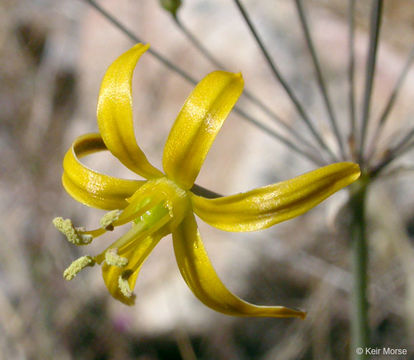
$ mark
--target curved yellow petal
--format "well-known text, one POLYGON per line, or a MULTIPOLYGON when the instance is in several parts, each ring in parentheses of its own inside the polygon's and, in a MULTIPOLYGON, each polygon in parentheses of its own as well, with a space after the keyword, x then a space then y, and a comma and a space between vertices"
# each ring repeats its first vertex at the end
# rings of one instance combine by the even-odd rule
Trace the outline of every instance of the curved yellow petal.
POLYGON ((359 165, 349 162, 342 162, 329 165, 307 173, 292 179, 235 195, 212 199, 207 199, 193 194, 191 198, 195 212, 202 220, 215 227, 227 231, 252 231, 267 228, 277 223, 299 216, 312 208, 337 191, 358 179, 360 175, 359 165))
POLYGON ((143 181, 121 179, 102 174, 91 169, 81 163, 78 159, 91 153, 102 151, 107 149, 99 134, 88 134, 79 137, 74 141, 71 147, 67 152, 64 158, 63 164, 64 172, 62 177, 62 181, 65 189, 72 197, 83 204, 97 208, 109 210, 116 209, 124 209, 128 204, 126 199, 133 195, 138 188, 145 182, 143 181))
POLYGON ((135 301, 135 295, 127 296, 122 292, 119 283, 120 277, 124 277, 127 281, 130 290, 133 291, 139 271, 143 263, 150 253, 163 236, 153 235, 142 238, 134 242, 134 246, 127 245, 123 248, 119 249, 118 255, 124 258, 128 259, 128 265, 121 267, 120 266, 108 265, 105 261, 102 265, 102 276, 110 294, 116 299, 128 305, 133 305, 135 301))
POLYGON ((160 171, 151 165, 142 151, 137 144, 135 137, 134 131, 132 109, 132 79, 133 71, 139 58, 149 47, 149 45, 137 44, 114 61, 108 69, 102 81, 98 102, 97 113, 98 126, 104 142, 113 155, 117 157, 121 162, 131 170, 146 178, 154 178, 163 175, 160 171))
POLYGON ((206 156, 213 142, 223 123, 239 97, 243 88, 243 80, 241 74, 235 74, 222 71, 218 71, 210 74, 201 80, 187 99, 180 112, 171 130, 164 149, 163 160, 163 166, 167 175, 185 189, 191 188, 198 174, 206 156))
POLYGON ((251 304, 242 300, 230 292, 219 279, 211 264, 200 237, 195 219, 193 214, 189 213, 182 223, 176 229, 173 233, 173 239, 175 254, 179 268, 184 279, 197 298, 198 298, 206 305, 212 309, 225 314, 237 316, 256 317, 297 317, 304 318, 306 314, 299 310, 290 309, 282 306, 259 306, 251 304))
POLYGON ((102 264, 102 275, 105 283, 111 295, 118 300, 128 305, 133 305, 135 300, 135 296, 133 292, 140 267, 153 249, 160 240, 169 233, 165 226, 171 218, 168 211, 161 203, 157 207, 140 217, 139 221, 134 224, 132 228, 103 252, 93 258, 98 264, 102 264), (110 258, 115 259, 118 265, 108 263, 108 252, 110 252, 110 258))

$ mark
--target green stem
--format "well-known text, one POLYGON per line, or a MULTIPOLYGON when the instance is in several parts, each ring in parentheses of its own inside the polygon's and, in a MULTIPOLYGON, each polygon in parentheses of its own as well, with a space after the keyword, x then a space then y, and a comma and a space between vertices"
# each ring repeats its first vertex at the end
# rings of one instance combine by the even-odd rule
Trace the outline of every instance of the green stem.
POLYGON ((368 358, 364 350, 369 347, 368 305, 367 296, 367 287, 368 281, 367 276, 368 254, 368 249, 366 229, 366 218, 365 214, 367 189, 370 179, 366 176, 362 176, 358 182, 354 184, 351 190, 350 208, 351 214, 351 221, 350 232, 352 244, 352 263, 353 285, 353 291, 351 315, 351 354, 354 359, 362 360, 368 358), (362 354, 359 353, 358 348, 362 348, 362 354))

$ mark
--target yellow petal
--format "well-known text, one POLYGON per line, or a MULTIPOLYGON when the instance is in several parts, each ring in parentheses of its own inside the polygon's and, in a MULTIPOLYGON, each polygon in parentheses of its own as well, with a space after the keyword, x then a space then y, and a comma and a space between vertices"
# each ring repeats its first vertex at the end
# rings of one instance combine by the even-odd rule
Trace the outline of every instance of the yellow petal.
POLYGON ((160 171, 151 165, 142 151, 137 145, 134 132, 132 109, 132 79, 133 71, 139 58, 149 47, 149 45, 137 44, 118 58, 108 69, 103 79, 99 95, 97 112, 98 126, 104 142, 109 150, 127 167, 138 174, 146 178, 153 178, 162 175, 160 171))
POLYGON ((122 292, 119 285, 119 278, 124 274, 128 274, 127 280, 130 289, 133 290, 135 286, 136 280, 141 266, 152 250, 160 240, 162 236, 154 235, 137 240, 134 244, 134 246, 126 246, 124 249, 120 248, 118 254, 122 257, 128 259, 128 265, 124 267, 120 267, 112 265, 108 265, 105 261, 102 265, 102 276, 110 294, 116 299, 128 305, 133 305, 136 297, 133 295, 129 297, 125 296, 122 292))
POLYGON ((143 181, 120 179, 99 173, 83 165, 78 159, 91 153, 107 150, 106 147, 99 134, 87 134, 76 139, 66 154, 63 162, 64 172, 62 178, 63 185, 68 193, 76 200, 86 205, 94 207, 108 210, 125 208, 128 204, 125 199, 131 196, 144 183, 143 181))
POLYGON ((235 74, 221 71, 217 71, 208 75, 197 85, 184 104, 171 130, 164 149, 163 160, 163 166, 167 175, 185 189, 191 188, 198 174, 206 156, 213 142, 223 123, 239 97, 243 88, 243 80, 241 74, 235 74))
POLYGON ((182 223, 173 233, 173 239, 175 254, 179 268, 184 279, 195 295, 206 305, 212 309, 225 314, 237 316, 270 317, 296 317, 305 318, 305 313, 299 310, 290 309, 282 306, 259 306, 248 303, 242 300, 230 292, 219 279, 211 264, 200 237, 195 219, 193 214, 189 213, 182 223))
POLYGON ((349 162, 342 162, 329 165, 307 173, 292 179, 235 195, 213 199, 207 199, 192 194, 192 202, 195 213, 208 224, 225 231, 252 231, 267 228, 277 223, 299 216, 312 208, 337 191, 358 179, 360 175, 359 165, 349 162))

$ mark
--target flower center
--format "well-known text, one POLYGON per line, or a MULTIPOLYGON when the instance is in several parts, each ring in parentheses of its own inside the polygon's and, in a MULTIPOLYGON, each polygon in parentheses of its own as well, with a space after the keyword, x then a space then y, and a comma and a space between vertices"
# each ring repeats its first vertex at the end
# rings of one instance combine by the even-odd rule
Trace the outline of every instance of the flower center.
POLYGON ((55 226, 68 237, 68 240, 79 245, 90 243, 93 237, 99 236, 115 227, 131 222, 135 225, 97 256, 84 256, 73 262, 64 272, 65 279, 70 280, 74 278, 79 271, 88 266, 92 266, 96 263, 102 264, 104 269, 113 268, 111 274, 118 277, 117 286, 125 298, 133 298, 131 286, 136 280, 130 280, 130 275, 137 271, 145 258, 160 239, 172 232, 180 224, 187 213, 191 208, 189 193, 181 188, 173 181, 165 177, 146 181, 128 200, 129 205, 122 210, 114 210, 107 213, 101 220, 101 229, 87 231, 73 226, 71 221, 58 218, 54 220, 55 226))
POLYGON ((105 259, 108 264, 114 262, 110 259, 117 259, 118 250, 121 255, 138 241, 152 235, 163 237, 174 231, 175 228, 180 224, 191 205, 188 192, 179 187, 176 183, 165 177, 149 180, 142 186, 128 199, 129 205, 121 212, 117 210, 107 213, 101 221, 101 226, 107 230, 111 230, 116 226, 120 225, 133 221, 134 227, 116 241, 107 249, 95 258, 98 263, 105 259), (116 253, 108 253, 109 249, 116 253))
POLYGON ((180 224, 191 205, 189 196, 188 195, 188 191, 184 190, 173 181, 165 177, 147 181, 138 191, 142 193, 144 197, 150 199, 152 204, 161 204, 168 209, 171 220, 169 223, 169 232, 173 231, 175 227, 180 224))

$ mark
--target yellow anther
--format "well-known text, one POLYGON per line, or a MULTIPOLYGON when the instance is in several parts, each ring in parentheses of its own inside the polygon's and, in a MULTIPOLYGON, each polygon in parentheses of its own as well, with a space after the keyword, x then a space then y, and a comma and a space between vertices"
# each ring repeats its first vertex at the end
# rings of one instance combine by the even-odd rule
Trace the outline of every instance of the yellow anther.
POLYGON ((118 285, 121 292, 125 297, 130 298, 134 297, 135 296, 132 291, 129 285, 128 279, 132 272, 129 270, 125 271, 119 276, 118 281, 118 285))
POLYGON ((105 260, 108 265, 111 265, 119 267, 123 267, 127 265, 128 265, 128 259, 124 257, 119 256, 117 253, 117 249, 113 248, 115 249, 110 249, 105 252, 105 260))
POLYGON ((67 281, 71 280, 83 269, 88 266, 92 266, 96 263, 95 262, 93 258, 89 256, 83 256, 72 262, 70 266, 64 271, 63 276, 67 281))
POLYGON ((84 245, 89 244, 93 240, 93 236, 88 234, 81 234, 79 229, 76 229, 73 225, 70 219, 65 220, 61 217, 57 217, 53 219, 53 225, 63 234, 67 237, 68 241, 76 245, 84 245))
POLYGON ((100 220, 100 224, 102 228, 108 230, 112 231, 114 228, 113 223, 118 220, 119 216, 120 216, 121 212, 120 210, 114 210, 105 214, 100 220))

